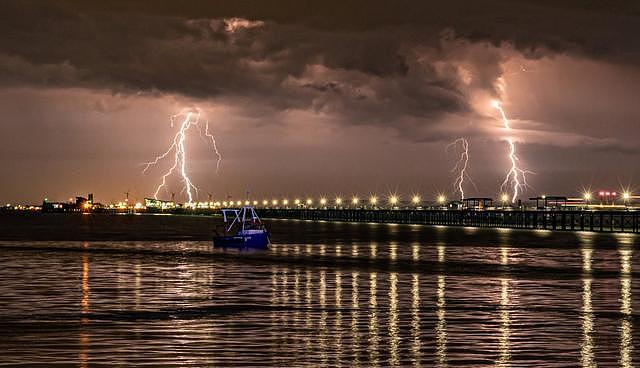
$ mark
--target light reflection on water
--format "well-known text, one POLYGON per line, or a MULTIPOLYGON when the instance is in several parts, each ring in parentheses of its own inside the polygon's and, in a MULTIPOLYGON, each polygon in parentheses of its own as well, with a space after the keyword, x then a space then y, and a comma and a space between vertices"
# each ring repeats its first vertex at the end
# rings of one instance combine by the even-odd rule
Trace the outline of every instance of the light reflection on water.
POLYGON ((438 367, 445 367, 447 364, 447 349, 446 314, 446 309, 445 292, 446 282, 444 274, 437 277, 437 318, 435 331, 437 348, 436 351, 436 361, 438 367))
POLYGON ((509 313, 509 279, 501 279, 500 309, 500 335, 498 344, 499 354, 498 360, 496 362, 496 367, 506 367, 510 366, 510 323, 511 323, 509 313))
POLYGON ((633 322, 631 270, 632 272, 632 258, 633 250, 630 246, 628 239, 625 237, 619 250, 621 267, 620 289, 620 297, 621 301, 620 310, 623 316, 621 321, 620 332, 620 353, 619 366, 626 368, 633 367, 633 322))
MULTIPOLYGON (((87 367, 95 364, 128 365, 143 363, 166 366, 250 365, 257 366, 515 366, 633 366, 638 359, 633 340, 638 341, 633 304, 638 302, 638 287, 633 281, 638 262, 634 236, 611 237, 611 247, 604 247, 591 233, 578 233, 579 247, 565 248, 563 244, 541 248, 524 247, 514 239, 516 232, 499 232, 476 246, 447 241, 447 232, 460 230, 442 228, 434 238, 420 241, 280 243, 267 253, 222 253, 212 250, 207 242, 153 242, 23 243, 21 248, 5 248, 0 263, 1 359, 8 364, 57 364, 87 367), (149 252, 121 253, 117 250, 153 250, 149 252), (324 261, 316 267, 312 260, 324 261)), ((484 230, 463 231, 476 237, 484 230)), ((401 225, 389 230, 401 234, 401 225)), ((1 242, 0 247, 17 243, 1 242)))

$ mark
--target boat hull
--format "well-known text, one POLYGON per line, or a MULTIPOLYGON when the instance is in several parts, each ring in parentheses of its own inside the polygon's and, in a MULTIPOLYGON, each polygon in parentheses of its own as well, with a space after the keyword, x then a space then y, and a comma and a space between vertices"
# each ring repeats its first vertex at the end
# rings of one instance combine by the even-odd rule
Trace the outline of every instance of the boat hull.
POLYGON ((220 236, 214 237, 213 242, 214 247, 229 248, 243 248, 264 249, 268 249, 270 243, 268 233, 264 232, 264 233, 242 235, 230 236, 220 236))

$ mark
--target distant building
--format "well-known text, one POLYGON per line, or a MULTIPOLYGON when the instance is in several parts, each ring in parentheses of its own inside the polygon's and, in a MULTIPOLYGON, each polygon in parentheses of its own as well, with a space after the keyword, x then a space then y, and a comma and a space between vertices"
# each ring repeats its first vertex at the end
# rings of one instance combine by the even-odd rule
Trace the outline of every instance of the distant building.
POLYGON ((177 207, 174 201, 167 201, 150 198, 145 198, 144 200, 145 206, 147 209, 152 210, 161 210, 159 211, 168 210, 172 210, 176 208, 177 207))
POLYGON ((493 199, 491 198, 477 197, 479 198, 471 197, 469 198, 465 198, 462 200, 464 209, 465 208, 472 209, 481 209, 493 207, 493 199))
POLYGON ((89 194, 88 196, 90 200, 84 197, 78 196, 75 198, 75 202, 71 201, 67 202, 52 202, 45 198, 42 205, 42 212, 48 213, 63 212, 79 212, 88 211, 92 209, 93 194, 89 194))
POLYGON ((569 199, 565 196, 548 196, 544 195, 544 196, 535 197, 528 199, 531 201, 535 201, 536 205, 536 209, 541 210, 552 209, 556 209, 566 207, 569 199))

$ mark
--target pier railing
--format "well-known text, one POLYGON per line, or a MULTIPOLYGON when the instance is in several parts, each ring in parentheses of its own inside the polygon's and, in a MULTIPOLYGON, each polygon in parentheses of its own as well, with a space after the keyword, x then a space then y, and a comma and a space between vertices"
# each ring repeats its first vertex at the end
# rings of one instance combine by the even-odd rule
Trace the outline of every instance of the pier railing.
POLYGON ((392 223, 484 227, 534 229, 569 231, 621 232, 636 233, 640 232, 640 211, 614 211, 560 210, 556 211, 542 210, 467 210, 401 209, 397 210, 379 209, 257 209, 259 215, 264 218, 356 222, 392 223))

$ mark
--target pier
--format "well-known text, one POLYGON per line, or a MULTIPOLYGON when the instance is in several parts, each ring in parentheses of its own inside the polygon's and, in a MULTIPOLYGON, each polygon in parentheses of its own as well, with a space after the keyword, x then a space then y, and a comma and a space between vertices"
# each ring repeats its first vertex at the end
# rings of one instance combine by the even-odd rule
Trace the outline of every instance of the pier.
POLYGON ((614 211, 600 210, 596 211, 578 210, 514 210, 420 209, 291 209, 264 208, 256 210, 262 218, 322 221, 361 222, 456 226, 562 231, 585 231, 619 233, 640 233, 640 211, 630 211, 618 210, 614 211))

